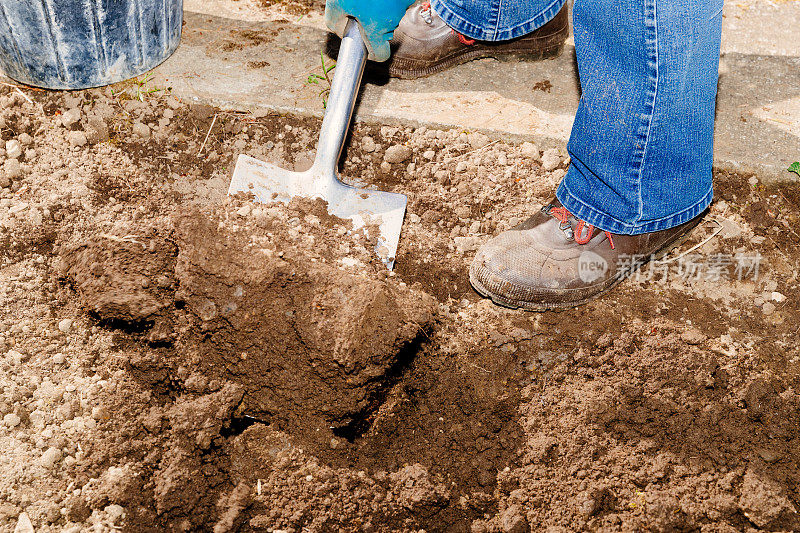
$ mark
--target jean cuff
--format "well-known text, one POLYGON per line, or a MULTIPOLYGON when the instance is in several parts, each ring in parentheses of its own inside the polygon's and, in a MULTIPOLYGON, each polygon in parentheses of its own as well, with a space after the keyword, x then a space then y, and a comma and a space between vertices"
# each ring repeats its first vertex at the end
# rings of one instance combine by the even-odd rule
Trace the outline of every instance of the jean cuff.
POLYGON ((702 213, 711 204, 713 197, 713 188, 710 187, 700 200, 676 213, 659 219, 629 223, 617 219, 610 215, 586 203, 570 191, 565 178, 559 186, 556 193, 558 199, 566 209, 578 219, 598 228, 613 234, 635 235, 664 230, 680 225, 693 219, 702 213))
POLYGON ((431 6, 434 12, 440 16, 449 27, 469 38, 484 41, 503 41, 517 38, 528 34, 543 26, 555 17, 564 5, 567 0, 555 0, 541 12, 531 19, 518 23, 511 27, 499 27, 489 28, 480 26, 463 18, 448 7, 445 0, 431 0, 431 6))

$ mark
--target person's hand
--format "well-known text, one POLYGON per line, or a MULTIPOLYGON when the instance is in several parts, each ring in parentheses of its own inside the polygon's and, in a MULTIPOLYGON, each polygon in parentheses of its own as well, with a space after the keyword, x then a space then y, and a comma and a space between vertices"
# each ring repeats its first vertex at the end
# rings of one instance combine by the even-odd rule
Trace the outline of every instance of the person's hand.
POLYGON ((353 17, 359 22, 366 45, 369 52, 369 59, 380 62, 388 60, 390 56, 390 47, 389 43, 393 36, 394 31, 408 8, 415 0, 327 0, 325 12, 326 23, 329 29, 341 36, 344 34, 348 16, 353 17))

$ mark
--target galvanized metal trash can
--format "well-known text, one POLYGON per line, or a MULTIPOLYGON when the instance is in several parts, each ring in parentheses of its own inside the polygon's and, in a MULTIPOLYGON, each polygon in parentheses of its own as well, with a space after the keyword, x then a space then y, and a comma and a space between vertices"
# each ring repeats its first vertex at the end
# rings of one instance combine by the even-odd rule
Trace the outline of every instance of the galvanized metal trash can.
POLYGON ((138 76, 160 64, 172 54, 179 44, 183 17, 183 0, 0 0, 0 69, 9 77, 24 84, 51 89, 80 89, 111 84, 138 76))

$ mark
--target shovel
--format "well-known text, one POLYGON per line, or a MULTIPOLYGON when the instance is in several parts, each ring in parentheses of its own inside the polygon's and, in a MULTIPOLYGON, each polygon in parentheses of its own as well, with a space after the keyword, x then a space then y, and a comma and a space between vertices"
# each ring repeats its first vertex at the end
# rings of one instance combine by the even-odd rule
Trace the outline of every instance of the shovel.
POLYGON ((302 172, 289 171, 245 155, 239 156, 228 192, 229 196, 241 192, 253 194, 257 202, 268 203, 279 201, 287 203, 294 197, 320 198, 326 201, 329 214, 352 221, 352 232, 364 227, 369 232, 377 231, 375 251, 389 270, 393 268, 407 201, 405 195, 350 186, 339 181, 337 168, 358 93, 368 53, 356 21, 351 18, 348 22, 341 44, 314 163, 308 171, 302 172))

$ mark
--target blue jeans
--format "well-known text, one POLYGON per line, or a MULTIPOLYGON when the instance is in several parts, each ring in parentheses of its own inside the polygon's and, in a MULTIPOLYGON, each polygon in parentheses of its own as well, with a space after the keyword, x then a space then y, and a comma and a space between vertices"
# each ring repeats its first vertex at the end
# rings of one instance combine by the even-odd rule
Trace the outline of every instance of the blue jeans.
MULTIPOLYGON (((690 220, 705 210, 712 201, 713 130, 718 73, 723 0, 575 0, 573 11, 574 38, 582 93, 568 148, 572 163, 556 194, 564 206, 578 218, 601 229, 618 234, 638 234, 667 229, 690 220)), ((451 27, 470 38, 484 40, 505 40, 525 35, 549 21, 563 5, 565 0, 431 0, 432 7, 451 27)))

